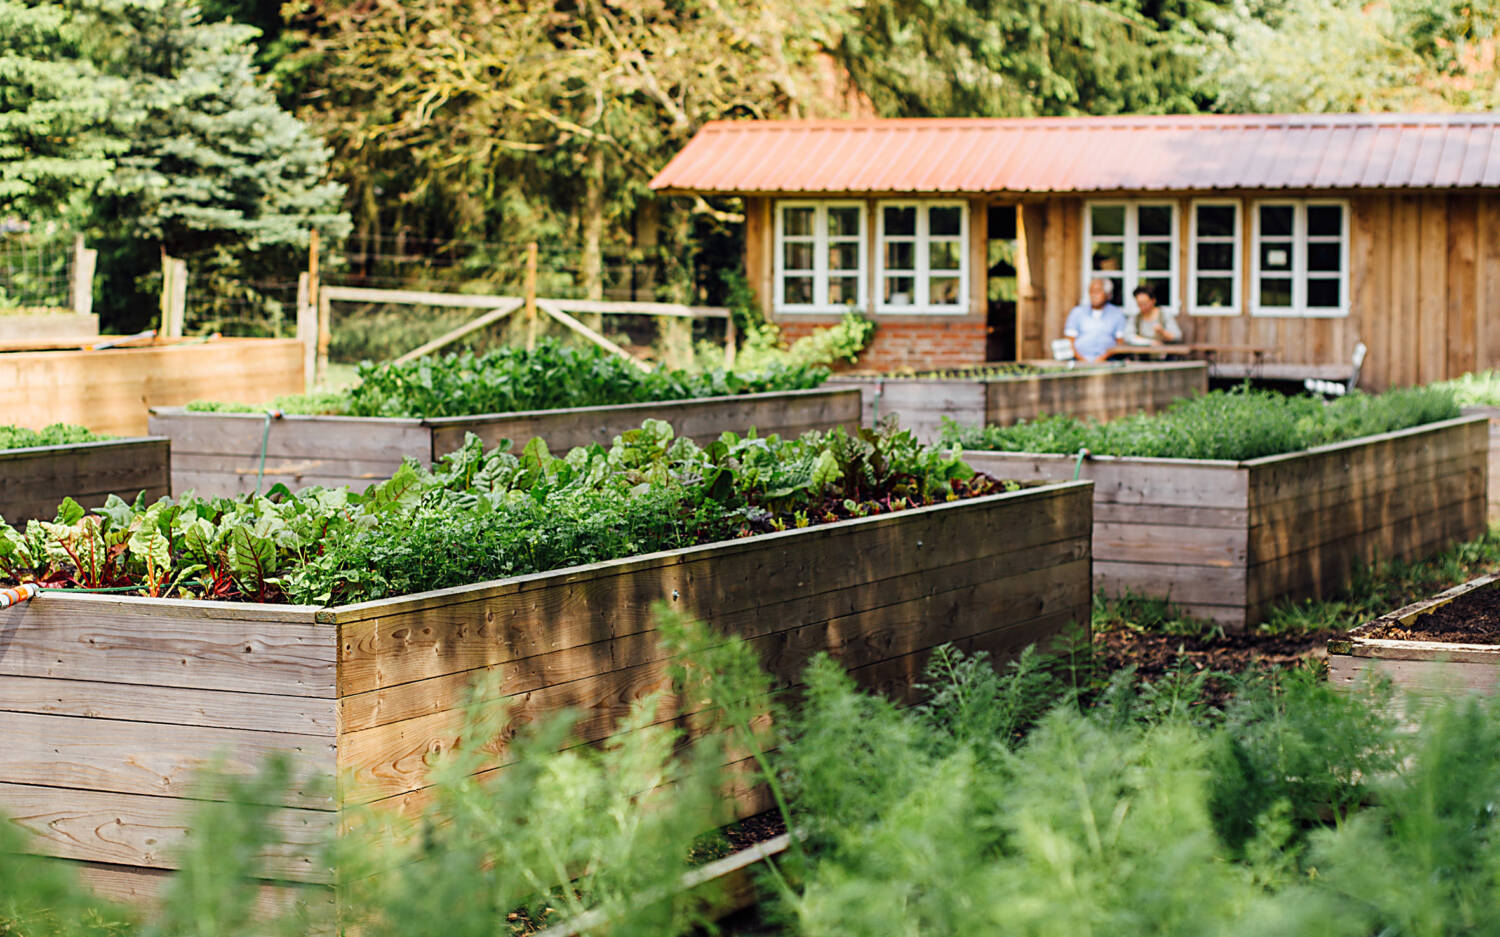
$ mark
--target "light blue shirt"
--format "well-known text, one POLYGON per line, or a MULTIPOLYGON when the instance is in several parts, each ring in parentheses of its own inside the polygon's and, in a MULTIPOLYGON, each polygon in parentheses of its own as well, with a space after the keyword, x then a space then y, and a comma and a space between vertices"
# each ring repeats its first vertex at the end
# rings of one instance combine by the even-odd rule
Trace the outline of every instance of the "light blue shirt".
POLYGON ((1066 337, 1073 338, 1079 355, 1088 359, 1097 359, 1124 337, 1127 330, 1127 320, 1122 308, 1108 302, 1100 309, 1095 309, 1087 303, 1081 303, 1070 312, 1066 320, 1064 333, 1066 337))

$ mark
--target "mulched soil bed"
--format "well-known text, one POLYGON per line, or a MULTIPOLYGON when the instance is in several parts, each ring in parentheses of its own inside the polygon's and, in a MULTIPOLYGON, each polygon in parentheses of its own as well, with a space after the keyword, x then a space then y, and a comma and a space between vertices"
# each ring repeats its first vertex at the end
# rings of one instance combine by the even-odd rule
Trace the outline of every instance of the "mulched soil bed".
MULTIPOLYGON (((1287 667, 1309 658, 1326 658, 1326 642, 1341 631, 1323 630, 1288 636, 1274 636, 1249 632, 1233 634, 1200 636, 1174 635, 1118 628, 1095 634, 1094 644, 1100 664, 1107 674, 1134 665, 1139 676, 1149 682, 1187 668, 1190 674, 1207 670, 1219 673, 1237 673, 1256 667, 1287 667)), ((1228 700, 1231 689, 1225 681, 1210 678, 1203 704, 1222 707, 1228 700)))
POLYGON ((1390 624, 1365 632, 1364 637, 1399 640, 1414 640, 1447 643, 1486 644, 1500 644, 1500 588, 1481 588, 1463 595, 1419 617, 1410 625, 1390 624))

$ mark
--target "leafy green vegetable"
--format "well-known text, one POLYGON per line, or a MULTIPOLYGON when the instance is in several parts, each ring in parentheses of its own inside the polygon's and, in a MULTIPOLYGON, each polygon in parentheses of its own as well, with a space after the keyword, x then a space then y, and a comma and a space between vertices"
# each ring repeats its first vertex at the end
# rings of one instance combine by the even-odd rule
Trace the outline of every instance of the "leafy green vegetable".
POLYGON ((143 594, 320 604, 350 602, 462 584, 891 511, 1000 490, 1004 486, 972 471, 957 455, 923 447, 905 431, 807 433, 800 440, 726 434, 706 447, 676 436, 668 423, 650 419, 606 448, 596 445, 555 456, 536 438, 513 456, 508 441, 487 454, 474 436, 428 471, 408 461, 390 479, 360 494, 314 487, 294 493, 279 485, 267 496, 233 500, 194 497, 131 505, 113 496, 93 513, 66 499, 53 522, 32 521, 23 533, 0 522, 0 577, 58 587, 139 588, 143 594))
POLYGON ((1500 406, 1500 372, 1492 370, 1469 373, 1448 381, 1439 382, 1429 386, 1450 390, 1460 406, 1500 406))
POLYGON ((1008 426, 964 427, 945 419, 942 444, 971 449, 1069 454, 1084 448, 1097 455, 1245 460, 1407 428, 1461 415, 1450 391, 1433 387, 1396 389, 1376 396, 1357 392, 1327 403, 1307 395, 1291 397, 1243 388, 1177 400, 1163 413, 1130 415, 1107 423, 1085 422, 1070 416, 1056 415, 1008 426))
POLYGON ((84 427, 70 424, 54 423, 40 430, 33 430, 13 425, 0 426, 0 450, 32 447, 64 445, 105 440, 113 437, 97 434, 84 427))
MULTIPOLYGON (((657 369, 648 371, 595 347, 575 348, 554 340, 542 340, 533 351, 508 346, 482 354, 467 352, 418 359, 408 363, 360 364, 357 384, 349 390, 278 398, 269 408, 289 413, 422 418, 664 401, 815 388, 824 382, 829 372, 821 367, 772 360, 756 371, 719 369, 703 372, 657 369)), ((269 407, 194 400, 186 409, 202 412, 260 412, 269 407)))

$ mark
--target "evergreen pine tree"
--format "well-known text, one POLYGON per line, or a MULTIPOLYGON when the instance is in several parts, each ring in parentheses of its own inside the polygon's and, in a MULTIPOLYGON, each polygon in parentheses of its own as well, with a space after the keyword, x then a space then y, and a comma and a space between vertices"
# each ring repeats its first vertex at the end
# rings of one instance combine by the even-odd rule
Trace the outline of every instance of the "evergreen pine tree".
POLYGON ((0 214, 57 215, 72 196, 106 178, 112 167, 111 154, 120 151, 124 142, 109 133, 105 121, 112 93, 120 84, 99 74, 82 49, 82 26, 62 4, 40 0, 0 0, 0 214))

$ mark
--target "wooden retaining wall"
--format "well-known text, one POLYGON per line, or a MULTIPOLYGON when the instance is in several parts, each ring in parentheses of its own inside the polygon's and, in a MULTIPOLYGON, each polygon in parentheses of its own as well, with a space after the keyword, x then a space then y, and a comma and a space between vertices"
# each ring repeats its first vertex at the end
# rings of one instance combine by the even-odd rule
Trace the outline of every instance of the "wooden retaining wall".
MULTIPOLYGON (((947 642, 1004 656, 1089 619, 1091 494, 1088 484, 1064 484, 500 581, 330 609, 48 593, 0 614, 0 812, 36 833, 47 852, 83 864, 100 891, 137 900, 151 897, 175 864, 196 765, 221 752, 231 770, 249 770, 270 751, 290 752, 298 779, 276 821, 280 841, 268 854, 270 875, 292 883, 328 880, 313 858, 313 845, 337 820, 340 803, 373 802, 397 811, 418 809, 427 795, 426 757, 457 740, 460 696, 475 677, 499 669, 517 721, 532 721, 570 706, 583 712, 577 729, 588 740, 603 738, 636 699, 670 685, 650 607, 663 600, 751 641, 775 675, 790 684, 814 652, 828 650, 865 684, 904 698, 933 646, 947 642), (315 783, 337 771, 350 783, 335 794, 315 783)), ((498 741, 488 774, 507 763, 503 743, 498 741)))
POLYGON ((43 351, 0 354, 0 410, 9 422, 36 429, 55 422, 77 423, 102 434, 139 436, 148 432, 147 417, 151 407, 178 406, 200 398, 264 401, 303 390, 302 345, 291 339, 244 339, 224 338, 202 343, 87 351, 43 351))
MULTIPOLYGON (((467 432, 477 434, 489 448, 508 438, 518 446, 539 435, 555 453, 597 442, 608 446, 614 437, 652 418, 669 421, 677 433, 707 443, 726 430, 743 432, 754 426, 760 435, 795 436, 812 429, 859 426, 859 397, 853 390, 817 389, 650 403, 426 419, 401 419, 288 415, 271 421, 262 491, 279 482, 295 489, 309 485, 365 487, 391 476, 407 456, 427 465, 461 446, 467 432)), ((177 408, 161 408, 151 414, 152 431, 173 439, 173 489, 180 492, 191 488, 208 495, 233 495, 255 490, 266 417, 262 414, 195 413, 177 408)))
POLYGON ((110 493, 131 501, 143 490, 149 502, 170 494, 170 441, 159 436, 130 439, 0 450, 0 517, 15 526, 28 519, 52 520, 63 497, 71 497, 86 508, 99 507, 110 493))
POLYGON ((1463 414, 1485 416, 1489 421, 1489 492, 1488 519, 1491 524, 1500 524, 1500 407, 1487 407, 1474 406, 1463 408, 1463 414))
POLYGON ((944 416, 966 425, 1008 425, 1054 413, 1101 421, 1139 412, 1158 412, 1180 398, 1203 393, 1207 390, 1207 364, 1200 362, 1114 364, 1080 369, 1059 368, 1036 374, 988 378, 936 378, 889 376, 835 375, 827 386, 859 387, 862 397, 862 420, 870 426, 890 413, 926 443, 938 441, 944 416))
POLYGON ((1101 457, 1078 461, 1072 456, 978 452, 964 453, 972 467, 1001 477, 1059 480, 1078 476, 1095 481, 1094 571, 1096 587, 1113 596, 1130 592, 1169 598, 1184 611, 1238 630, 1261 621, 1272 604, 1281 599, 1330 595, 1347 584, 1355 568, 1373 561, 1424 557, 1454 541, 1476 538, 1487 528, 1488 428, 1484 418, 1467 417, 1293 453, 1239 462, 1101 457))
POLYGON ((1373 638, 1368 633, 1390 624, 1411 625, 1415 620, 1471 592, 1500 587, 1500 573, 1477 578, 1368 622, 1328 642, 1329 679, 1335 686, 1348 687, 1378 675, 1389 679, 1398 688, 1417 697, 1458 693, 1494 694, 1500 687, 1500 646, 1373 638))

